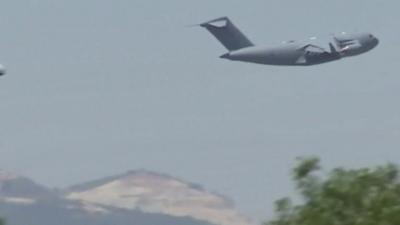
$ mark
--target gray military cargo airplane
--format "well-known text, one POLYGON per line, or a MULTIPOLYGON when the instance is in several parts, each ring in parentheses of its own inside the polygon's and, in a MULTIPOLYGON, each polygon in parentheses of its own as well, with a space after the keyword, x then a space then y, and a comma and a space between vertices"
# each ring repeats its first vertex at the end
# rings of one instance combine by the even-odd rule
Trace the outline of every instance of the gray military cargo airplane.
POLYGON ((229 52, 219 57, 225 59, 271 65, 300 66, 306 66, 320 64, 341 59, 345 57, 360 55, 369 51, 376 47, 380 41, 370 33, 347 34, 345 32, 338 35, 333 35, 327 42, 327 46, 323 46, 313 43, 316 38, 312 38, 306 41, 290 41, 282 43, 280 46, 272 47, 261 47, 255 46, 227 17, 222 17, 198 25, 205 28, 214 35, 229 52))

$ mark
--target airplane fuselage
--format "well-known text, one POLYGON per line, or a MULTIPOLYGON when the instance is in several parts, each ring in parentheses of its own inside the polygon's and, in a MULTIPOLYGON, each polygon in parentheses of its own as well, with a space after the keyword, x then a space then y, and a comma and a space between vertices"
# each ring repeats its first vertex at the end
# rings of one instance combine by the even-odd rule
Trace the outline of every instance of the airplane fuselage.
POLYGON ((272 65, 290 66, 299 65, 297 66, 304 65, 302 66, 319 64, 340 59, 341 57, 336 55, 332 55, 324 53, 319 53, 308 57, 308 61, 298 61, 304 54, 304 53, 301 49, 302 46, 297 44, 288 44, 280 46, 272 47, 251 47, 238 50, 230 52, 221 56, 223 58, 235 61, 239 61, 255 63, 259 64, 272 65))
POLYGON ((253 63, 271 65, 294 66, 306 66, 320 64, 337 60, 345 57, 356 56, 368 52, 378 45, 379 41, 373 36, 369 34, 361 34, 349 35, 340 35, 335 37, 336 43, 335 44, 338 52, 336 54, 331 52, 324 51, 318 52, 305 51, 304 47, 304 43, 293 41, 273 47, 261 47, 253 46, 232 51, 221 56, 221 58, 237 61, 249 62, 253 63), (298 60, 303 58, 305 60, 298 60))
POLYGON ((300 46, 296 44, 285 44, 285 45, 273 47, 258 47, 254 46, 232 51, 221 56, 221 58, 237 61, 241 61, 272 65, 290 65, 295 64, 297 60, 303 53, 297 50, 300 46))

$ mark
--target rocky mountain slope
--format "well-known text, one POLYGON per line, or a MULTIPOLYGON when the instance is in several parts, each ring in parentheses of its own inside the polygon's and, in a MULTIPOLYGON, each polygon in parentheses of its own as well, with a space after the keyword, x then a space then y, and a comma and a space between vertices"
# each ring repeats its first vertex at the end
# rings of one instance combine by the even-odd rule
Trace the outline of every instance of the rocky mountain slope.
POLYGON ((2 171, 0 171, 0 216, 6 217, 9 225, 55 225, 81 225, 103 224, 124 225, 181 225, 250 225, 249 221, 236 210, 232 201, 225 197, 208 191, 197 185, 186 182, 167 175, 143 171, 133 171, 120 175, 89 182, 60 191, 51 190, 24 177, 2 171))
POLYGON ((91 208, 98 208, 102 206, 109 206, 126 210, 139 209, 145 212, 152 213, 158 213, 182 217, 186 216, 220 225, 246 225, 250 222, 236 210, 232 201, 220 195, 208 192, 198 185, 188 183, 170 176, 144 171, 133 171, 120 176, 112 177, 101 180, 91 182, 70 188, 65 195, 67 199, 80 201, 91 208))

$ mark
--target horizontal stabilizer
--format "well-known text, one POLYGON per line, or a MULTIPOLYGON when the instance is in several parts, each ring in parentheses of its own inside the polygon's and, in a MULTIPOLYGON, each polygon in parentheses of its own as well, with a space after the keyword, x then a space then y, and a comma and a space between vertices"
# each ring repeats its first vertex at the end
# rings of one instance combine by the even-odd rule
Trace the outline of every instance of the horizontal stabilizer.
POLYGON ((230 21, 228 17, 219 17, 221 18, 214 19, 204 23, 200 24, 200 26, 205 28, 211 33, 230 51, 232 51, 252 46, 254 46, 252 42, 230 21))
POLYGON ((220 28, 223 27, 227 26, 228 24, 229 19, 226 17, 221 17, 216 19, 200 24, 200 26, 205 27, 209 26, 220 27, 220 28))

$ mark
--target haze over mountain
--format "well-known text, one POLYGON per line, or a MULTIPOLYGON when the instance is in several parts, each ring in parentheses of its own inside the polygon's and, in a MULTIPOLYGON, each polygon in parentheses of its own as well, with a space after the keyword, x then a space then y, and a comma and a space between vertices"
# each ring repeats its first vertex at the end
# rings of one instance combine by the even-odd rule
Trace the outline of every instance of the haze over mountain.
POLYGON ((226 197, 208 191, 198 185, 189 183, 170 176, 141 170, 89 182, 71 187, 64 190, 53 190, 38 184, 27 178, 10 173, 0 171, 0 216, 6 217, 10 225, 18 224, 31 225, 48 225, 105 224, 126 225, 130 224, 151 225, 236 225, 247 225, 251 222, 236 210, 232 201, 226 197))

